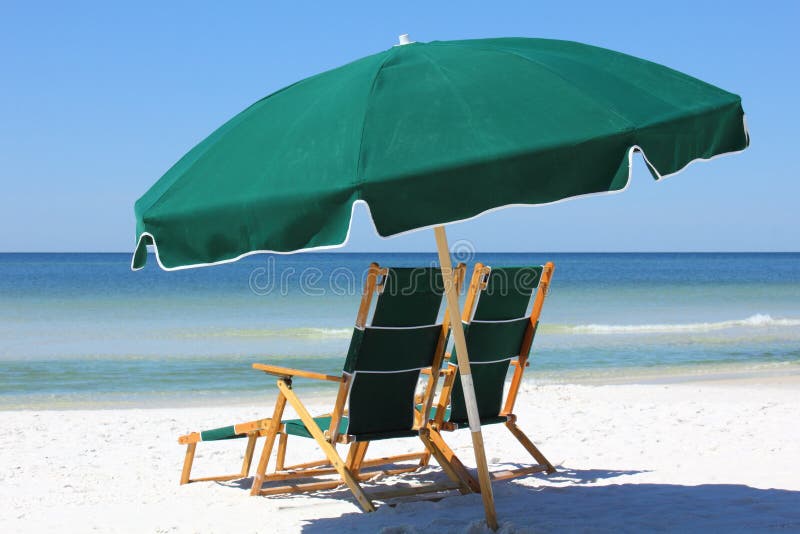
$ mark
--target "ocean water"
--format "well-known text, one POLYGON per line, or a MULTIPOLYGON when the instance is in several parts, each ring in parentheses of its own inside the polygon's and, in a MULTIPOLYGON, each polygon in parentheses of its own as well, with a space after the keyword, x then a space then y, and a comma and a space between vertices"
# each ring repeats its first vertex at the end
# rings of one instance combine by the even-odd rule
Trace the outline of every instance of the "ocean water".
MULTIPOLYGON (((274 380, 249 368, 252 362, 267 362, 329 373, 340 372, 359 301, 363 275, 371 260, 390 266, 433 265, 434 254, 383 254, 311 253, 286 256, 255 256, 224 266, 171 272, 160 271, 151 259, 145 271, 131 272, 129 254, 0 254, 0 409, 29 408, 218 403, 225 400, 273 398, 274 380)), ((540 382, 591 382, 646 381, 750 373, 800 373, 800 254, 486 254, 465 258, 493 265, 528 265, 554 261, 556 269, 535 342, 528 379, 540 382)), ((331 386, 307 381, 297 385, 312 394, 329 394, 331 386)))

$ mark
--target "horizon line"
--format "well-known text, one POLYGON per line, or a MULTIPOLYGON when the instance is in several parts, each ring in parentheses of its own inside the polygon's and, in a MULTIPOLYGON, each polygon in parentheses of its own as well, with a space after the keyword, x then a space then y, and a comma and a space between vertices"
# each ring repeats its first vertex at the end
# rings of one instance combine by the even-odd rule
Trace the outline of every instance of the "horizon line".
MULTIPOLYGON (((642 250, 638 251, 620 250, 601 251, 597 250, 577 250, 507 251, 495 250, 489 251, 474 252, 475 255, 486 254, 799 254, 800 250, 642 250)), ((286 255, 290 256, 304 254, 438 254, 433 250, 409 251, 401 251, 359 250, 347 251, 340 249, 326 251, 314 250, 305 251, 301 250, 291 254, 281 254, 265 252, 262 255, 286 255)), ((0 254, 118 254, 133 255, 132 251, 0 251, 0 254)), ((148 252, 148 256, 154 256, 154 252, 148 252)))

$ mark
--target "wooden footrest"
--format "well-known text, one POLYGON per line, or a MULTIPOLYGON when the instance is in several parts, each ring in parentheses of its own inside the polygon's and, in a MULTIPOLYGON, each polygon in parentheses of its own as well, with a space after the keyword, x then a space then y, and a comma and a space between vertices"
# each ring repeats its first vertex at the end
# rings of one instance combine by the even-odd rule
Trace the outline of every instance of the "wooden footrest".
POLYGON ((340 480, 336 480, 332 481, 312 482, 309 483, 295 484, 267 488, 263 488, 259 491, 259 495, 265 496, 270 495, 290 493, 296 493, 309 492, 327 489, 332 489, 344 484, 344 482, 340 480))
POLYGON ((240 473, 231 475, 213 476, 207 477, 195 478, 188 480, 188 483, 202 482, 211 481, 227 481, 245 478, 245 476, 240 473))
POLYGON ((508 470, 498 471, 491 474, 492 480, 504 480, 547 471, 548 467, 544 465, 531 466, 531 467, 508 470))
POLYGON ((460 488, 460 484, 453 482, 430 484, 418 487, 407 487, 369 493, 368 496, 374 500, 385 500, 391 498, 446 491, 457 490, 460 488))

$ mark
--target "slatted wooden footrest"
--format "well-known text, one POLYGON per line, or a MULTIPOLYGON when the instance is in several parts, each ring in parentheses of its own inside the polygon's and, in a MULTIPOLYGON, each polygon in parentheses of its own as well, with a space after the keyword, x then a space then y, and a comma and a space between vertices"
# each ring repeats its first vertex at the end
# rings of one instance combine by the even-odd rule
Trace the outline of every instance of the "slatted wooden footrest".
MULTIPOLYGON (((270 487, 261 489, 258 495, 271 495, 288 493, 309 492, 335 488, 345 483, 341 480, 324 480, 270 487)), ((317 469, 305 471, 285 472, 272 473, 265 477, 265 483, 302 478, 311 479, 320 476, 335 474, 336 469, 317 469)), ((380 476, 391 476, 417 470, 418 466, 393 469, 372 471, 359 473, 355 478, 362 482, 380 476)), ((241 477, 237 475, 226 478, 222 477, 214 480, 228 480, 241 477)), ((197 481, 212 479, 198 479, 197 481)))
MULTIPOLYGON (((383 465, 388 465, 401 462, 415 460, 420 460, 426 453, 408 453, 394 456, 377 458, 366 460, 361 463, 361 467, 371 467, 383 465)), ((329 460, 317 460, 319 461, 308 462, 284 467, 282 471, 289 472, 301 472, 313 467, 319 467, 330 466, 329 460)))
POLYGON ((386 465, 398 463, 406 461, 419 460, 426 454, 424 453, 408 453, 389 457, 375 458, 361 462, 361 467, 371 467, 381 465, 386 465))
POLYGON ((263 488, 259 491, 259 495, 266 496, 280 494, 309 492, 335 488, 339 486, 344 485, 344 481, 338 480, 334 480, 332 481, 327 481, 285 485, 268 488, 263 488))
POLYGON ((455 490, 460 488, 459 483, 450 482, 444 483, 430 484, 417 487, 408 487, 369 493, 368 496, 374 500, 383 500, 400 497, 421 494, 455 490))
POLYGON ((194 478, 188 480, 188 483, 202 482, 213 481, 226 481, 239 479, 246 478, 240 473, 231 475, 213 476, 208 477, 194 478))
POLYGON ((380 476, 392 476, 398 474, 407 473, 415 471, 420 468, 417 465, 412 467, 407 467, 391 469, 387 469, 363 472, 359 472, 358 478, 361 480, 366 480, 380 476))
POLYGON ((529 467, 510 470, 497 471, 491 474, 492 480, 504 480, 547 471, 549 467, 542 465, 537 465, 529 467))
MULTIPOLYGON (((264 479, 265 483, 292 479, 309 478, 335 474, 337 471, 325 460, 298 464, 266 475, 264 479)), ((392 457, 378 458, 366 461, 361 464, 362 467, 370 467, 386 465, 412 460, 419 460, 424 453, 409 453, 392 457)), ((370 471, 361 471, 357 478, 364 480, 378 476, 388 476, 416 471, 420 465, 401 467, 393 469, 385 469, 370 471)))
POLYGON ((311 468, 295 470, 284 470, 267 474, 264 479, 264 482, 269 482, 302 478, 313 478, 337 473, 336 469, 332 467, 324 467, 322 468, 311 468))
POLYGON ((331 465, 329 460, 325 459, 321 460, 302 463, 284 467, 284 471, 296 471, 310 468, 315 467, 327 466, 331 465))

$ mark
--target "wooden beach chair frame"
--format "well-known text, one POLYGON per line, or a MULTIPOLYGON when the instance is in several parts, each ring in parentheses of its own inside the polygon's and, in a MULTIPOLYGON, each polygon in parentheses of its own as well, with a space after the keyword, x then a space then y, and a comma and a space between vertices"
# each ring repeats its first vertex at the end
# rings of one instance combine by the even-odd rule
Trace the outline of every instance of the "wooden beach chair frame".
MULTIPOLYGON (((533 303, 519 348, 508 364, 513 368, 513 373, 506 397, 502 403, 502 408, 495 418, 485 421, 482 413, 482 425, 503 422, 511 433, 538 463, 530 466, 490 473, 493 480, 505 480, 537 473, 551 474, 557 470, 552 464, 521 429, 517 424, 517 417, 513 412, 525 370, 530 364, 530 352, 554 269, 554 263, 548 262, 542 268, 533 303)), ((444 454, 455 470, 463 477, 467 470, 443 438, 442 432, 452 432, 465 426, 445 420, 448 414, 458 373, 454 357, 447 353, 448 367, 444 372, 445 377, 436 407, 432 413, 433 417, 430 421, 430 439, 444 454)), ((486 290, 492 269, 478 262, 474 268, 468 289, 462 317, 462 321, 467 325, 467 337, 469 341, 469 326, 473 319, 481 293, 486 290)), ((472 490, 476 492, 481 491, 478 482, 470 476, 468 482, 472 490)), ((478 351, 469 350, 470 359, 478 355, 478 351)), ((473 376, 477 365, 473 362, 473 376)), ((480 392, 476 386, 476 393, 480 398, 480 392)), ((501 323, 505 321, 484 321, 501 323)))
MULTIPOLYGON (((343 417, 348 416, 347 405, 355 373, 343 372, 341 377, 265 364, 253 364, 253 368, 277 377, 278 394, 272 417, 199 433, 195 432, 180 437, 178 442, 187 446, 180 484, 203 481, 224 481, 247 477, 250 471, 257 438, 266 437, 255 474, 250 495, 268 495, 316 491, 347 485, 364 511, 375 510, 373 500, 456 489, 463 493, 469 493, 468 473, 458 471, 452 467, 444 454, 431 439, 427 422, 415 411, 413 428, 403 436, 417 435, 425 447, 425 452, 365 459, 370 440, 360 436, 342 433, 340 427, 343 417), (235 474, 191 479, 190 475, 197 443, 204 440, 228 439, 236 437, 248 437, 241 471, 235 474), (395 474, 413 471, 428 464, 430 456, 434 456, 451 482, 377 492, 367 495, 358 482, 384 474, 395 474), (313 418, 294 390, 292 381, 299 378, 338 382, 339 386, 333 409, 327 416, 313 418), (295 424, 295 433, 298 422, 308 431, 304 437, 313 437, 326 459, 285 466, 288 437, 287 424, 295 424), (314 478, 338 474, 340 478, 302 483, 292 483, 264 488, 265 483, 314 478), (283 421, 282 417, 287 403, 292 406, 299 416, 299 420, 283 421), (401 463, 414 460, 414 465, 366 472, 367 468, 401 463), (274 471, 267 473, 267 468, 276 440, 278 445, 274 471), (344 460, 336 450, 336 444, 350 444, 349 451, 344 460), (328 419, 326 429, 320 425, 320 419, 328 419)), ((356 321, 356 331, 363 331, 368 328, 367 322, 373 303, 373 296, 382 294, 390 270, 373 263, 368 271, 356 321)), ((419 329, 437 327, 437 334, 431 365, 427 367, 427 383, 421 401, 429 409, 432 405, 438 378, 446 373, 431 373, 430 369, 441 369, 449 331, 449 317, 446 310, 442 324, 425 327, 407 327, 419 329)), ((465 269, 463 264, 456 268, 457 286, 463 281, 465 269)))

